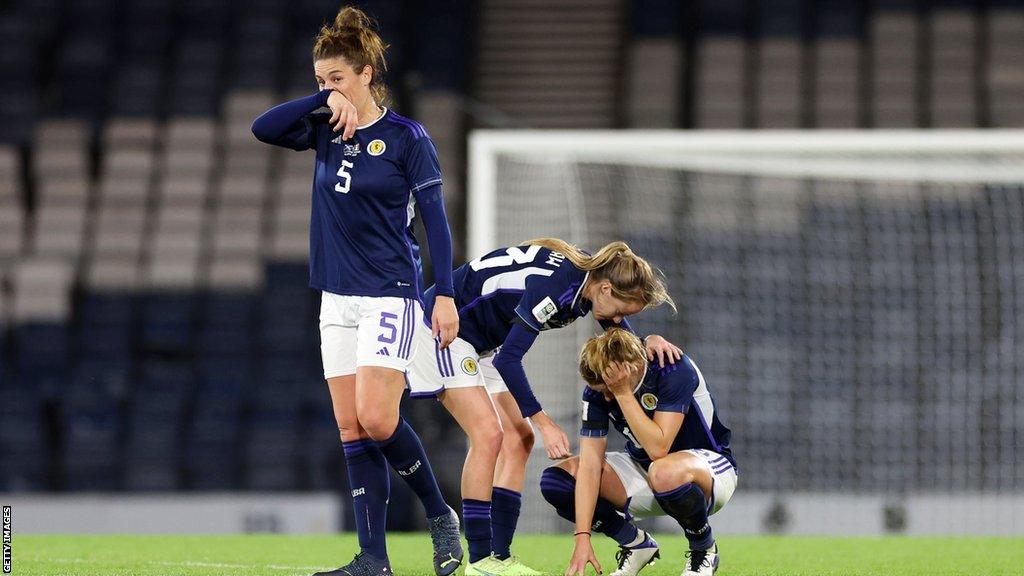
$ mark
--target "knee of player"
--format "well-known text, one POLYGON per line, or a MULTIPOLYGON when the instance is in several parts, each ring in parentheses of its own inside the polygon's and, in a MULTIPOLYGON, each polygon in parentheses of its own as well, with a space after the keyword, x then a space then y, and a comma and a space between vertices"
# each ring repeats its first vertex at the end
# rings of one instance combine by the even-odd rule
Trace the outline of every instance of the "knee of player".
POLYGON ((554 504, 562 502, 567 496, 572 498, 575 488, 575 479, 574 474, 563 466, 564 462, 557 465, 546 468, 541 474, 540 483, 541 492, 543 496, 549 503, 554 504))
POLYGON ((354 442, 366 438, 366 434, 361 429, 357 422, 354 421, 350 423, 346 421, 339 426, 339 435, 342 443, 349 442, 354 442))
POLYGON ((369 437, 376 441, 384 441, 391 437, 397 429, 398 421, 398 414, 386 414, 379 411, 372 411, 365 414, 359 414, 359 423, 369 437))
POLYGON ((501 452, 504 439, 504 435, 499 422, 489 423, 489 422, 479 426, 470 435, 470 439, 475 448, 479 448, 496 457, 501 452))
POLYGON ((527 459, 532 450, 535 442, 535 437, 532 428, 524 422, 520 425, 515 426, 510 430, 505 431, 502 447, 502 451, 509 457, 520 459, 527 459))
POLYGON ((684 484, 694 481, 694 473, 687 467, 682 467, 664 459, 653 461, 648 470, 648 478, 652 489, 657 492, 666 492, 674 489, 684 484))

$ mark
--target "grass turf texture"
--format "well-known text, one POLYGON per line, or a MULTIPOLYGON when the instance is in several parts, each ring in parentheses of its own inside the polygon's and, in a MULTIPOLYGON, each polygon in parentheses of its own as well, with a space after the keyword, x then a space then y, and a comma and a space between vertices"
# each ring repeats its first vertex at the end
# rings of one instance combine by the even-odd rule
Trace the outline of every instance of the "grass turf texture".
MULTIPOLYGON (((330 536, 279 536, 275 535, 219 536, 16 536, 13 540, 13 575, 69 575, 196 576, 219 575, 276 576, 307 575, 318 570, 334 568, 350 559, 356 548, 354 535, 330 536)), ((719 539, 722 564, 717 576, 848 575, 912 576, 981 575, 1024 575, 1024 539, 1002 538, 855 538, 733 537, 719 539)), ((528 565, 551 574, 563 574, 572 550, 572 536, 517 536, 515 551, 528 565)), ((430 539, 424 534, 389 535, 389 552, 396 575, 432 575, 430 539)), ((677 575, 682 571, 685 541, 680 535, 660 535, 662 560, 642 572, 644 576, 677 575)), ((595 538, 595 547, 605 575, 614 571, 614 544, 608 538, 595 538)))

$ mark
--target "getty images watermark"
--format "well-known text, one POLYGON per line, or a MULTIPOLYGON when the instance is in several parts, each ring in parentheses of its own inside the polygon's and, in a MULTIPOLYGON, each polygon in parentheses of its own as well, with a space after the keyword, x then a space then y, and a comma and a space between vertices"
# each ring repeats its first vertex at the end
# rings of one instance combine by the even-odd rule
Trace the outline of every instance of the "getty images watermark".
POLYGON ((11 506, 4 505, 2 508, 2 515, 3 525, 2 530, 3 552, 3 574, 10 574, 12 570, 12 552, 11 548, 12 528, 12 510, 11 506))

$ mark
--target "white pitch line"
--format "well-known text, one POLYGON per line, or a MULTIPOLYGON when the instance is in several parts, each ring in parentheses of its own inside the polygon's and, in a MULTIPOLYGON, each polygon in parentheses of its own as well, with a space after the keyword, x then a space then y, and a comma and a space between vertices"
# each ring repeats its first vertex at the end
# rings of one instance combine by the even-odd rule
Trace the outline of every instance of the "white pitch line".
MULTIPOLYGON (((266 569, 288 571, 324 570, 324 566, 292 566, 274 565, 221 563, 194 561, 183 561, 179 562, 167 561, 147 560, 146 564, 162 566, 223 568, 232 569, 266 569)), ((111 561, 91 560, 85 559, 38 557, 30 558, 36 562, 49 562, 65 564, 104 564, 111 563, 111 561)))

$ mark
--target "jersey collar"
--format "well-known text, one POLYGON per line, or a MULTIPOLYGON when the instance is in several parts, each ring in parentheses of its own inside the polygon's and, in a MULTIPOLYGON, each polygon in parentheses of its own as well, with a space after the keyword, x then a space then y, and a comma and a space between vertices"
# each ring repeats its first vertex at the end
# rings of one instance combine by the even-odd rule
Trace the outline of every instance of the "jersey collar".
POLYGON ((385 106, 382 106, 383 111, 377 118, 370 122, 366 124, 361 126, 357 126, 356 130, 360 130, 368 128, 372 126, 384 118, 389 112, 389 108, 385 106))
POLYGON ((584 288, 590 275, 590 271, 587 271, 584 276, 583 280, 581 283, 574 296, 569 309, 575 309, 577 303, 581 297, 584 288))
POLYGON ((649 364, 644 362, 644 371, 636 386, 633 391, 634 396, 638 392, 643 385, 645 381, 648 374, 649 364))

